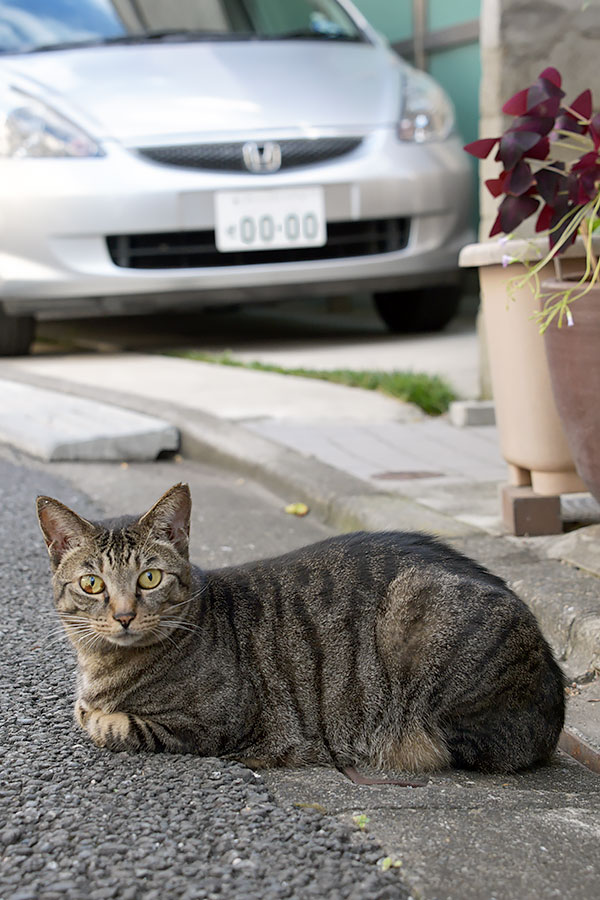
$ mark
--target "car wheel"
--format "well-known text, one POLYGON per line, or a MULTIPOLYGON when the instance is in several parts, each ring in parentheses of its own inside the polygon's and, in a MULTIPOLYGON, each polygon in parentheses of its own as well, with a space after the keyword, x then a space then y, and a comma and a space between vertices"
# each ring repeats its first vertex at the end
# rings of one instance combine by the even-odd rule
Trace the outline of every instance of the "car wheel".
POLYGON ((26 355, 29 351, 35 332, 35 318, 27 316, 8 316, 0 311, 0 356, 13 356, 26 355))
POLYGON ((458 286, 440 286, 419 290, 388 292, 374 294, 374 300, 378 313, 390 331, 397 333, 409 333, 429 331, 438 331, 444 328, 457 312, 462 292, 458 286))

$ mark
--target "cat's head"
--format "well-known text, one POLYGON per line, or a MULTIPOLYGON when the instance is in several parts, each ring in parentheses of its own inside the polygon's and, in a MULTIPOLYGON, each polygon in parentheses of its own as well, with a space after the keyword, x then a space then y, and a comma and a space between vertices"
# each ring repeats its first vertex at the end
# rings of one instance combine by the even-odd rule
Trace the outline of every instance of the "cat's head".
POLYGON ((37 497, 37 509, 40 526, 49 552, 56 607, 69 636, 81 652, 106 650, 105 641, 123 647, 138 647, 169 639, 170 633, 184 622, 189 596, 190 570, 188 545, 191 504, 189 486, 178 484, 168 490, 151 509, 139 518, 131 517, 113 522, 96 523, 86 520, 57 500, 47 497, 37 497))

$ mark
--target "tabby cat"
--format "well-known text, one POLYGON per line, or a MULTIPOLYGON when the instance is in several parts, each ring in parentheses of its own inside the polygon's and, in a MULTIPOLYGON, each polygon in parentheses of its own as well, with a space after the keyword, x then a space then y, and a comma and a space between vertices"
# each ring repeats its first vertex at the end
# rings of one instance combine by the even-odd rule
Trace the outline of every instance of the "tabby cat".
POLYGON ((314 764, 350 768, 363 766, 418 772, 453 766, 507 772, 547 761, 555 749, 564 718, 563 676, 530 611, 500 579, 446 545, 420 533, 356 533, 334 537, 276 558, 207 572, 189 563, 188 544, 191 501, 187 484, 172 486, 145 515, 92 524, 53 498, 38 497, 38 516, 50 556, 57 611, 79 657, 75 718, 97 745, 114 750, 178 751, 234 758, 254 767, 314 764))

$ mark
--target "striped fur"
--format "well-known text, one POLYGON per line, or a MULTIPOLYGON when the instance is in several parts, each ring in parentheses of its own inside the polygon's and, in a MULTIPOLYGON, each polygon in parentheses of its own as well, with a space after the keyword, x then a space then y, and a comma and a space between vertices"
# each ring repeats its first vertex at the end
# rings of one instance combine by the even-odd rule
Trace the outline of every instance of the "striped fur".
POLYGON ((421 771, 457 766, 507 772, 549 760, 556 745, 564 717, 563 677, 530 611, 499 579, 459 553, 429 537, 414 533, 357 533, 329 539, 277 558, 205 573, 188 561, 189 489, 176 484, 145 516, 92 524, 51 498, 38 498, 38 514, 50 555, 57 611, 77 651, 79 672, 75 718, 97 745, 114 750, 182 751, 235 758, 256 767, 313 764, 421 771), (79 585, 80 577, 93 571, 106 585, 101 595, 87 595, 79 585), (162 582, 148 591, 140 589, 137 577, 146 569, 161 570, 162 582), (121 619, 133 616, 126 628, 121 619))

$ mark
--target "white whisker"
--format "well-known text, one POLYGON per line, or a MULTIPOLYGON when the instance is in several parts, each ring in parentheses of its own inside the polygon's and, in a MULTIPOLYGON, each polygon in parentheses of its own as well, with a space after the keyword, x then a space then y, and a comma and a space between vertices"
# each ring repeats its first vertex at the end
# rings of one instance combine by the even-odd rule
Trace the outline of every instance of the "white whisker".
POLYGON ((199 629, 195 626, 191 626, 186 623, 175 623, 167 618, 166 618, 159 624, 164 628, 168 627, 172 630, 178 630, 183 631, 187 633, 194 634, 198 633, 199 629))
POLYGON ((177 642, 173 639, 171 635, 167 633, 162 635, 160 627, 150 629, 150 633, 157 636, 160 643, 167 641, 177 648, 178 647, 177 642))
POLYGON ((67 641, 68 639, 67 635, 63 634, 56 637, 52 640, 47 642, 43 642, 40 646, 45 651, 58 644, 62 641, 67 641))
POLYGON ((168 612, 177 608, 188 604, 192 601, 192 597, 189 598, 183 601, 173 604, 166 608, 165 612, 168 612))

